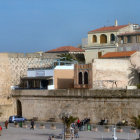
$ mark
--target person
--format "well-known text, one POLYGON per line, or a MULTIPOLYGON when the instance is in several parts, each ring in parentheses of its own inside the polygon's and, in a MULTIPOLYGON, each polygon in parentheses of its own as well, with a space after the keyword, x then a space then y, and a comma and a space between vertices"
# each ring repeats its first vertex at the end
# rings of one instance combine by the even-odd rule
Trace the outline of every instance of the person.
POLYGON ((72 123, 70 129, 71 136, 71 140, 74 138, 74 130, 75 126, 74 128, 72 123))
POLYGON ((8 121, 6 119, 5 124, 5 128, 8 129, 8 121))
POLYGON ((29 128, 34 130, 34 120, 32 118, 31 123, 31 128, 29 128))
POLYGON ((108 123, 108 119, 106 117, 104 120, 104 124, 107 125, 108 123))
POLYGON ((54 136, 52 136, 51 140, 54 140, 54 136))
POLYGON ((78 127, 76 125, 74 131, 74 136, 75 138, 79 138, 78 131, 78 127))
POLYGON ((2 128, 1 124, 0 127, 0 135, 1 137, 2 128))
POLYGON ((124 120, 123 118, 122 123, 125 124, 125 119, 124 120))
POLYGON ((80 127, 80 119, 78 117, 77 123, 79 129, 80 127))
POLYGON ((51 136, 49 136, 48 140, 51 140, 51 136))

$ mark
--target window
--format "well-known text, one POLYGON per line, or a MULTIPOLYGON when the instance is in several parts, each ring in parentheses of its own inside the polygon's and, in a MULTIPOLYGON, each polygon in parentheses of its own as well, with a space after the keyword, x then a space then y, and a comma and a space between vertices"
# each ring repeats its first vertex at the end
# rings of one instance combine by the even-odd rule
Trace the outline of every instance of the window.
POLYGON ((83 80, 82 76, 82 72, 79 72, 79 84, 82 84, 82 78, 83 80))
POLYGON ((112 34, 110 36, 111 41, 115 41, 115 36, 116 35, 112 34))
POLYGON ((88 84, 88 73, 86 71, 84 74, 84 84, 88 84))
POLYGON ((95 35, 93 35, 92 40, 93 43, 97 42, 97 36, 95 35))
POLYGON ((131 43, 131 36, 127 36, 127 43, 131 43))
POLYGON ((102 52, 98 52, 98 58, 101 58, 102 54, 102 52))
POLYGON ((104 34, 103 33, 100 37, 100 44, 107 43, 107 36, 104 34))
POLYGON ((140 43, 140 35, 137 35, 137 43, 140 43))

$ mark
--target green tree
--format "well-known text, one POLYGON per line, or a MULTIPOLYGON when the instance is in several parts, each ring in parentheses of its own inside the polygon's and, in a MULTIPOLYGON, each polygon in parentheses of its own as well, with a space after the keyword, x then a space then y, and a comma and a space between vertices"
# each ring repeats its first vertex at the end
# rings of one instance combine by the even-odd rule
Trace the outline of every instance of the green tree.
POLYGON ((65 126, 66 124, 66 134, 69 134, 70 132, 70 125, 75 122, 78 118, 76 117, 71 116, 67 117, 68 116, 64 116, 63 115, 62 120, 64 124, 65 126))
POLYGON ((131 119, 132 125, 136 127, 140 130, 140 115, 136 116, 138 117, 133 116, 131 119))
POLYGON ((136 116, 138 117, 134 116, 132 117, 131 120, 132 125, 138 129, 139 131, 139 138, 136 140, 140 140, 140 115, 136 116))
POLYGON ((62 59, 60 60, 67 61, 72 61, 73 59, 72 55, 68 53, 64 53, 59 55, 58 56, 62 59))
POLYGON ((84 54, 72 54, 68 53, 64 53, 57 56, 61 58, 61 60, 66 61, 76 61, 80 63, 85 63, 85 59, 84 54))

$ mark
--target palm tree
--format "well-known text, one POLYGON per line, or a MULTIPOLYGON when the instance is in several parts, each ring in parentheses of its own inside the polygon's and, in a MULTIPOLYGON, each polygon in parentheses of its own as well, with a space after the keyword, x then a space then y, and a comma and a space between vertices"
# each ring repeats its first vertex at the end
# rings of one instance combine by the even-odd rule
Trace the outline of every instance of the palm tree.
POLYGON ((60 60, 67 61, 72 61, 73 60, 73 56, 71 54, 67 53, 62 53, 64 54, 57 55, 62 59, 60 60))
POLYGON ((69 135, 70 133, 70 125, 76 121, 77 119, 77 117, 69 116, 64 116, 63 115, 62 120, 64 124, 65 126, 66 124, 66 135, 69 135))
POLYGON ((61 58, 61 60, 66 61, 76 61, 80 63, 85 63, 85 59, 84 54, 72 54, 68 53, 64 53, 57 56, 61 58))
POLYGON ((138 129, 139 131, 139 140, 140 138, 140 115, 136 116, 138 117, 134 116, 131 118, 132 125, 138 129))
POLYGON ((139 130, 140 128, 140 115, 136 116, 138 117, 133 116, 131 119, 132 125, 138 128, 139 130))

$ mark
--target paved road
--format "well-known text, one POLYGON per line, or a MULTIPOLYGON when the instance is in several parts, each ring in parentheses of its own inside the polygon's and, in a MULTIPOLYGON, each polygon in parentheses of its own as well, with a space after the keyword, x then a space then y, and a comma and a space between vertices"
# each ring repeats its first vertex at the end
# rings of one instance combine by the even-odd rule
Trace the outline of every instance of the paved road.
MULTIPOLYGON (((5 127, 3 127, 2 136, 0 136, 0 140, 48 140, 49 136, 55 135, 55 140, 61 140, 61 138, 59 136, 62 132, 63 125, 61 124, 56 124, 57 129, 55 130, 50 129, 50 123, 45 123, 46 128, 45 129, 41 129, 39 128, 39 124, 36 124, 37 127, 33 130, 30 130, 30 124, 28 124, 28 128, 14 128, 16 127, 12 124, 10 124, 8 129, 5 129, 5 127)), ((77 140, 111 140, 112 138, 113 132, 105 132, 103 131, 103 127, 100 126, 98 132, 88 131, 79 131, 79 138, 77 138, 77 140)), ((129 133, 129 129, 131 128, 125 128, 123 133, 117 133, 118 140, 135 140, 138 135, 136 132, 136 134, 132 133, 129 133)), ((76 140, 76 137, 75 139, 76 140)))

